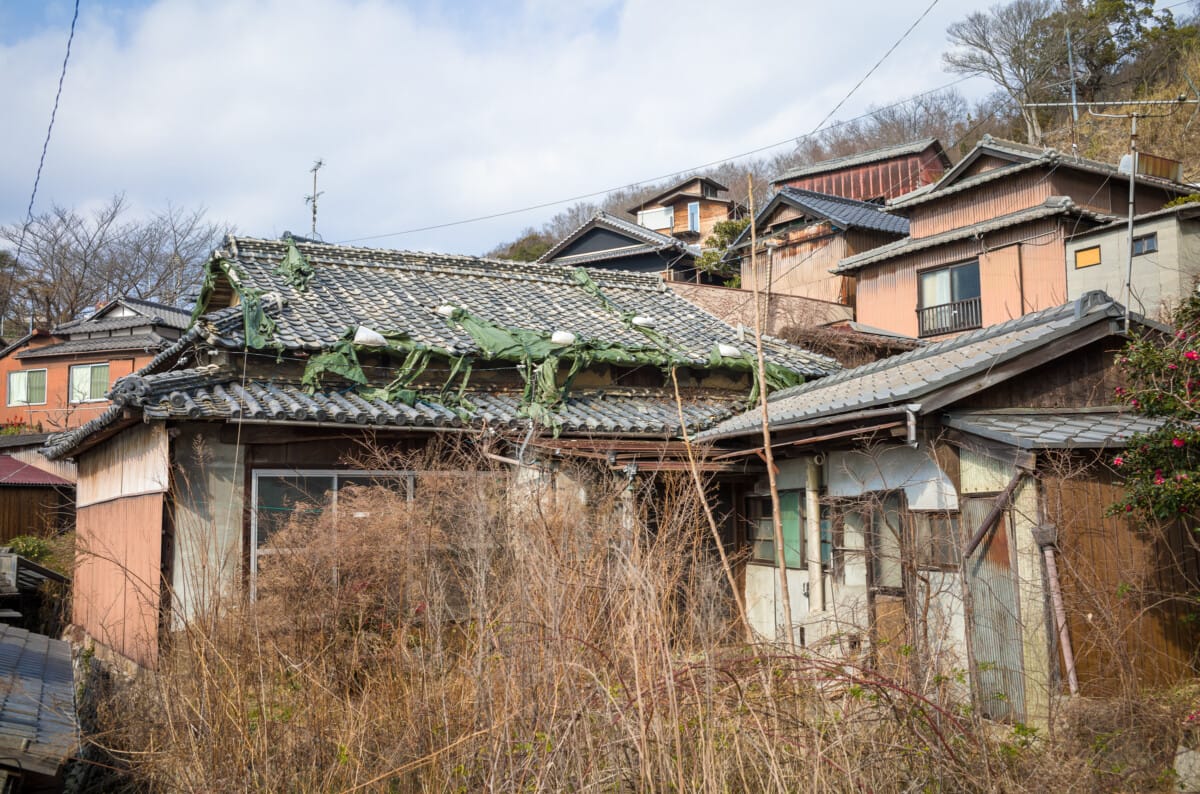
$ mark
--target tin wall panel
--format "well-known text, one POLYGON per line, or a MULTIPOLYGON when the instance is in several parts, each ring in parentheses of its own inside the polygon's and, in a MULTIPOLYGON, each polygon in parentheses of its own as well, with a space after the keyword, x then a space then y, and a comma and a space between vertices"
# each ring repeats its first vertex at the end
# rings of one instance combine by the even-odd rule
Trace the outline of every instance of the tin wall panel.
POLYGON ((162 422, 131 428, 105 443, 82 454, 78 462, 77 505, 83 507, 124 496, 165 492, 168 481, 168 445, 166 429, 162 422))
POLYGON ((989 220, 1042 204, 1053 194, 1053 184, 1042 170, 1019 172, 1009 178, 1002 178, 973 190, 966 194, 958 194, 942 200, 933 201, 915 206, 909 211, 911 236, 915 238, 925 237, 989 220))

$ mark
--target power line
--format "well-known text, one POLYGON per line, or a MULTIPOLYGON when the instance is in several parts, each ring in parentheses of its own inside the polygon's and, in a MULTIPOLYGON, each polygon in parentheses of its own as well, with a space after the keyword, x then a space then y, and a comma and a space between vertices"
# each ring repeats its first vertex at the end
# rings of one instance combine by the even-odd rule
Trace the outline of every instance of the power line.
MULTIPOLYGON (((80 0, 75 0, 69 34, 54 101, 27 209, 26 219, 22 227, 14 260, 14 265, 18 265, 21 257, 26 236, 33 219, 33 209, 39 184, 61 97, 79 12, 80 0)), ((6 297, 3 312, 0 312, 0 326, 2 326, 2 319, 9 307, 10 298, 6 297)), ((32 331, 33 319, 31 310, 30 321, 30 330, 32 331)))
MULTIPOLYGON (((910 96, 903 100, 875 108, 859 115, 824 126, 824 121, 809 133, 791 137, 723 158, 617 186, 568 197, 488 214, 391 232, 340 240, 335 244, 349 244, 436 230, 506 217, 606 195, 617 191, 630 189, 729 163, 785 145, 794 144, 813 138, 820 133, 840 128, 904 105, 913 103, 925 97, 975 78, 972 74, 910 96)), ((884 56, 835 107, 827 116, 826 120, 841 107, 915 27, 915 22, 884 56)), ((924 17, 938 0, 934 0, 917 21, 924 17)))

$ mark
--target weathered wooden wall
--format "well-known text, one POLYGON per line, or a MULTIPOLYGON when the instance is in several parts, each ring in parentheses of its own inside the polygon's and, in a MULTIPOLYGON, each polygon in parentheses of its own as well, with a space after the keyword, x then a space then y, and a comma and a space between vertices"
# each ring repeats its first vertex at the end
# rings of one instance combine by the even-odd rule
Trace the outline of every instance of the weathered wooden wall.
POLYGON ((77 492, 77 549, 73 596, 73 623, 97 642, 144 667, 154 668, 157 658, 162 590, 162 543, 165 495, 168 481, 168 445, 166 428, 161 424, 137 426, 80 456, 77 492))
POLYGON ((1169 685, 1196 675, 1200 640, 1200 626, 1190 617, 1196 608, 1192 599, 1200 586, 1200 555, 1178 522, 1163 529, 1141 526, 1123 517, 1106 515, 1108 507, 1122 497, 1121 481, 1102 463, 1082 469, 1080 458, 1061 460, 1062 466, 1044 471, 1043 478, 1048 519, 1059 527, 1059 563, 1070 630, 1082 693, 1097 696, 1136 692, 1138 687, 1169 685))
POLYGON ((72 489, 40 486, 0 486, 0 545, 19 535, 31 535, 45 537, 70 527, 73 522, 73 506, 74 501, 72 489))

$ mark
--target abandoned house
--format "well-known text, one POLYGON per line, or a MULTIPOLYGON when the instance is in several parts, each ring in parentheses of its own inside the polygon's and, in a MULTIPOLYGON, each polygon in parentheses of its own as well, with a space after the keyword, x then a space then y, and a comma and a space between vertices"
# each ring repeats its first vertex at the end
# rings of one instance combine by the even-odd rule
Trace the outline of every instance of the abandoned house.
MULTIPOLYGON (((881 665, 914 675, 970 670, 977 703, 990 718, 1044 720, 1052 694, 1070 691, 1094 696, 1111 691, 1116 680, 1165 685, 1196 673, 1199 634, 1182 597, 1200 586, 1200 557, 1178 524, 1156 531, 1105 510, 1124 494, 1111 460, 1131 434, 1158 428, 1157 422, 1111 405, 1117 380, 1113 354, 1124 345, 1124 309, 1100 292, 779 392, 768 403, 784 549, 777 549, 766 476, 746 494, 744 594, 751 625, 764 638, 786 638, 783 571, 797 641, 851 655, 870 648, 881 665)), ((713 463, 757 456, 762 450, 761 415, 751 410, 698 435, 714 445, 713 463)))
MULTIPOLYGON (((648 474, 687 466, 679 416, 693 432, 738 414, 755 393, 754 339, 683 300, 652 275, 282 241, 230 237, 209 261, 195 324, 170 348, 112 388, 112 408, 80 428, 51 437, 45 451, 50 458, 74 457, 78 465, 77 530, 81 552, 74 579, 73 624, 101 648, 146 667, 154 667, 163 631, 197 615, 220 594, 253 587, 260 560, 270 553, 270 532, 302 496, 313 502, 376 473, 355 471, 344 459, 361 439, 413 449, 442 434, 458 433, 495 441, 508 456, 584 455, 617 472, 648 474)), ((837 363, 773 339, 765 340, 765 375, 772 390, 832 374, 837 363)), ((761 465, 757 460, 704 465, 714 476, 736 478, 761 465)), ((718 486, 731 503, 733 485, 718 486)))
MULTIPOLYGON (((985 136, 973 150, 935 182, 889 202, 888 211, 909 219, 909 237, 842 259, 833 272, 855 278, 856 320, 867 325, 912 337, 933 338, 991 325, 1067 301, 1066 238, 1114 221, 1128 206, 1129 179, 1117 166, 985 136)), ((1167 201, 1191 192, 1191 187, 1162 177, 1140 174, 1135 177, 1135 212, 1142 214, 1161 209, 1167 201)))

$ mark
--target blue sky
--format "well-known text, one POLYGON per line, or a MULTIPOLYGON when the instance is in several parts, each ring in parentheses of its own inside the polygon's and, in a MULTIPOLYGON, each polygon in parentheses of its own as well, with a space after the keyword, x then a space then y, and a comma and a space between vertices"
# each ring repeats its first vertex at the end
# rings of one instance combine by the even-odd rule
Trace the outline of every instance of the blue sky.
MULTIPOLYGON (((928 0, 831 4, 768 0, 740 5, 694 0, 516 0, 414 3, 369 0, 82 0, 81 19, 35 209, 59 205, 87 210, 121 191, 137 212, 152 212, 168 204, 206 207, 211 218, 235 224, 243 234, 268 236, 307 229, 311 163, 322 157, 321 234, 336 242, 514 209, 651 178, 808 133, 927 6, 928 0)), ((0 0, 0 93, 8 113, 0 132, 0 224, 22 220, 61 66, 72 1, 0 0)), ((946 26, 979 6, 967 0, 941 0, 916 30, 838 113, 839 119, 952 81, 939 64, 946 26)), ((371 241, 379 246, 477 254, 550 217, 560 206, 482 223, 371 241)), ((986 84, 962 85, 970 96, 984 93, 986 84)))

